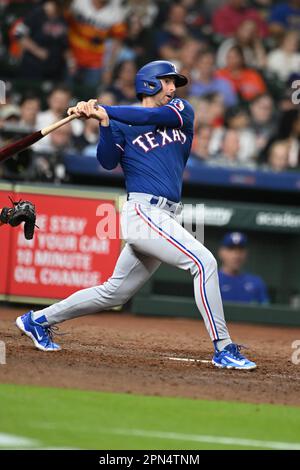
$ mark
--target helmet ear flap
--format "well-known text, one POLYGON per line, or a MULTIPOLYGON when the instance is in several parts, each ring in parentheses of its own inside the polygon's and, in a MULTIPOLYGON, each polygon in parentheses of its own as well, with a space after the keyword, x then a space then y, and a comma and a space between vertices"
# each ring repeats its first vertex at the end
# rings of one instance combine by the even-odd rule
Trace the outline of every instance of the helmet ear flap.
POLYGON ((147 96, 152 96, 158 93, 162 88, 162 87, 161 83, 159 79, 155 77, 141 77, 137 76, 136 79, 136 86, 137 96, 140 101, 144 95, 147 96))
POLYGON ((157 88, 157 79, 156 82, 150 80, 146 80, 148 81, 144 82, 144 85, 147 89, 147 87, 151 90, 153 90, 157 88))

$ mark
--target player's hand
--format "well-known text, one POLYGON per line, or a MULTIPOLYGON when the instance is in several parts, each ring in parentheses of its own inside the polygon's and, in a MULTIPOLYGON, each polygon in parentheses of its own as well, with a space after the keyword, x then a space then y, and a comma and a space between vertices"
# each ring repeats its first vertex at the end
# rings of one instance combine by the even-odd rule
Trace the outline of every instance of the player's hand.
POLYGON ((79 110, 77 109, 77 105, 69 108, 68 107, 67 114, 69 116, 71 115, 74 114, 79 118, 83 117, 83 116, 79 110))
POLYGON ((100 122, 102 126, 109 126, 109 118, 104 108, 99 105, 97 99, 92 99, 87 102, 83 101, 79 102, 76 106, 69 108, 67 112, 68 115, 75 114, 79 118, 95 118, 100 122))
POLYGON ((68 113, 72 114, 74 113, 78 117, 90 118, 94 118, 98 120, 103 126, 109 126, 109 118, 104 108, 99 105, 97 99, 92 99, 87 102, 82 101, 77 104, 75 108, 69 108, 68 113))

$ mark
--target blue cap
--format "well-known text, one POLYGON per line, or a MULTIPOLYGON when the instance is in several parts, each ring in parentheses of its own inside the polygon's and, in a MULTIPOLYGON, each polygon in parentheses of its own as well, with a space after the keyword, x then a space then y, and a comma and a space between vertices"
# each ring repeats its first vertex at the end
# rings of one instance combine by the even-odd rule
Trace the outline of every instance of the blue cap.
POLYGON ((231 233, 226 233, 221 242, 221 246, 226 247, 246 247, 248 243, 248 239, 246 235, 244 233, 240 232, 229 232, 231 233))

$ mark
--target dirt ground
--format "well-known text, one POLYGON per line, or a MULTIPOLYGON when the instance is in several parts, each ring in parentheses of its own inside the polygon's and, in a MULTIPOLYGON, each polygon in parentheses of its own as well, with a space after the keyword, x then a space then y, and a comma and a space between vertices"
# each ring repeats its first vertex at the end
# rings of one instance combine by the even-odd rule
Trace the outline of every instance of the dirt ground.
POLYGON ((64 348, 61 352, 47 353, 36 350, 29 338, 22 336, 14 324, 15 318, 23 312, 18 309, 8 309, 0 308, 0 340, 5 341, 7 353, 6 365, 0 365, 0 382, 5 383, 27 384, 152 395, 231 400, 259 403, 276 403, 300 405, 300 365, 293 365, 291 358, 293 352, 292 343, 300 338, 300 328, 274 327, 239 324, 228 324, 233 340, 250 347, 245 353, 259 365, 255 371, 242 371, 220 370, 205 362, 176 362, 168 357, 200 359, 210 361, 212 356, 212 346, 202 322, 198 320, 171 318, 141 317, 123 313, 108 313, 84 317, 64 323, 60 327, 60 331, 67 334, 55 340, 64 348))

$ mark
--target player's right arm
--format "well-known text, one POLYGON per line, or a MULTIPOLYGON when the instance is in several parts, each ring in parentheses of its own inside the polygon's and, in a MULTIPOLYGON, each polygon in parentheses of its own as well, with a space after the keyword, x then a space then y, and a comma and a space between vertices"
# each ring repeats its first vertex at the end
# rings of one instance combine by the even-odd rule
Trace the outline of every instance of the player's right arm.
MULTIPOLYGON (((110 120, 105 110, 103 110, 95 117, 99 122, 100 126, 99 127, 100 134, 97 149, 97 159, 104 168, 108 170, 112 170, 120 163, 122 155, 124 152, 125 141, 124 136, 117 124, 110 120)), ((77 106, 68 108, 67 115, 75 114, 78 118, 83 117, 87 117, 80 111, 79 111, 77 106)))
POLYGON ((120 162, 124 149, 125 142, 120 131, 115 124, 111 122, 106 126, 100 126, 100 137, 99 142, 97 148, 97 158, 100 163, 105 169, 110 170, 114 169, 120 162))
POLYGON ((125 144, 123 135, 118 126, 111 121, 106 113, 103 113, 102 119, 100 121, 100 127, 99 125, 100 135, 99 142, 97 148, 97 158, 100 163, 105 169, 110 170, 114 169, 120 162, 122 154, 124 151, 124 146, 125 144))

